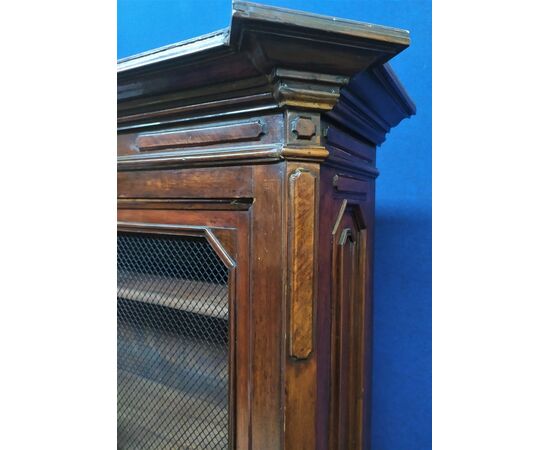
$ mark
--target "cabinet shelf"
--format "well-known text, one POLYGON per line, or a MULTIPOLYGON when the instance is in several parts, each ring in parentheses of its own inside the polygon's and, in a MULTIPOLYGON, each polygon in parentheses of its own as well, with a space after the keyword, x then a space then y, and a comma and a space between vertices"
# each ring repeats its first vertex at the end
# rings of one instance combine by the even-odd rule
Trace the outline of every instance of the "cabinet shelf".
POLYGON ((220 284, 155 275, 141 275, 126 275, 119 278, 118 283, 118 297, 126 300, 130 300, 153 305, 157 305, 214 318, 228 320, 229 314, 227 304, 227 287, 220 284))

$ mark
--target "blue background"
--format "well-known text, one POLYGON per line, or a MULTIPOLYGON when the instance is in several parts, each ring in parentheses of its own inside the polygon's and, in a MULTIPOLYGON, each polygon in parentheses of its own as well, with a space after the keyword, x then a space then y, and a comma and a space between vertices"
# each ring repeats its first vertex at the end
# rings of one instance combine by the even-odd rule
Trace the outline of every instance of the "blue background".
MULTIPOLYGON (((403 122, 390 133, 378 153, 378 164, 381 174, 377 181, 375 256, 375 275, 373 421, 372 450, 426 450, 431 448, 431 2, 427 0, 410 1, 400 0, 263 0, 262 3, 402 28, 410 30, 412 46, 393 60, 392 65, 417 106, 417 115, 403 122)), ((118 0, 118 58, 123 57, 226 27, 229 23, 231 0, 118 0)))

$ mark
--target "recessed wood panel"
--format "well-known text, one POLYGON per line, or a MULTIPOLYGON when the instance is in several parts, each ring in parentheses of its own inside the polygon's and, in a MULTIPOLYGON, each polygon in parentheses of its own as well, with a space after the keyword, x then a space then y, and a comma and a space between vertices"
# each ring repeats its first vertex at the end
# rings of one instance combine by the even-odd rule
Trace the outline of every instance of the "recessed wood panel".
POLYGON ((363 442, 362 417, 363 413, 364 375, 365 268, 366 248, 366 233, 358 205, 350 205, 344 200, 333 231, 333 272, 331 350, 332 367, 331 384, 331 449, 345 450, 362 448, 363 442))
POLYGON ((136 140, 136 144, 140 151, 149 151, 170 148, 182 148, 197 145, 205 145, 215 143, 242 141, 258 139, 264 132, 264 124, 259 120, 222 124, 150 133, 144 133, 138 136, 136 140))
POLYGON ((158 198, 173 199, 194 198, 198 199, 219 198, 225 199, 232 198, 252 198, 252 184, 253 176, 251 167, 228 167, 221 170, 213 170, 206 168, 199 168, 179 170, 145 171, 138 171, 118 172, 118 198, 137 199, 158 198))
POLYGON ((316 179, 310 172, 299 169, 290 175, 289 185, 290 205, 290 264, 289 268, 290 278, 290 356, 299 359, 305 359, 310 355, 313 349, 314 272, 314 264, 316 184, 316 179))

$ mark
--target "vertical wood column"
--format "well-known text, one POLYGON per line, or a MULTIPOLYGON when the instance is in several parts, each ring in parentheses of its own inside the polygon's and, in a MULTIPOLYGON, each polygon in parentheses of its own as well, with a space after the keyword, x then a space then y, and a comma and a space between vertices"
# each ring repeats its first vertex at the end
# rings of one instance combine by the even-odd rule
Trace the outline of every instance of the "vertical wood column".
POLYGON ((250 389, 250 421, 251 449, 280 450, 283 446, 282 393, 282 367, 281 352, 283 313, 284 282, 286 262, 284 258, 286 243, 284 239, 283 215, 284 163, 254 166, 254 202, 251 209, 250 259, 251 263, 250 276, 250 319, 251 363, 249 368, 251 380, 250 389))
POLYGON ((319 164, 288 162, 287 167, 287 206, 286 210, 288 226, 287 230, 288 253, 286 305, 285 376, 285 409, 284 413, 285 433, 285 449, 315 449, 317 437, 315 431, 317 396, 317 369, 315 335, 315 319, 317 288, 317 238, 318 222, 319 164))

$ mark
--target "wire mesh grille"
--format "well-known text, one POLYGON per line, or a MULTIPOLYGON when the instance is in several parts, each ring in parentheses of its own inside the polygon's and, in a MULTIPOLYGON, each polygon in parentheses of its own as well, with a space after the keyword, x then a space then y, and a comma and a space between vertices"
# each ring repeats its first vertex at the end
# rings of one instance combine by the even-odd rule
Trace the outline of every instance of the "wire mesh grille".
POLYGON ((118 237, 118 279, 117 308, 118 334, 118 449, 224 449, 229 447, 228 382, 229 328, 228 271, 206 240, 202 238, 121 233, 118 237))

